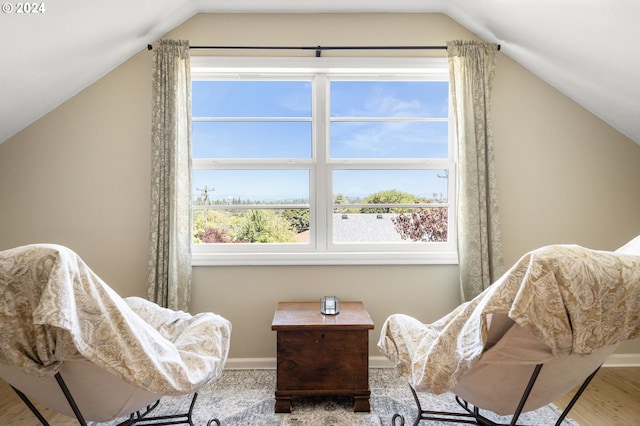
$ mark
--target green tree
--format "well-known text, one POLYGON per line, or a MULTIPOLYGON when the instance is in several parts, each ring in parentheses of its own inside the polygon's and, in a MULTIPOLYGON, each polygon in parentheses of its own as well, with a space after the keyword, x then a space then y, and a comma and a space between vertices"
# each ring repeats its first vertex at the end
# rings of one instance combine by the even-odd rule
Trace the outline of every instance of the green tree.
MULTIPOLYGON (((410 203, 415 203, 417 200, 415 195, 393 189, 391 190, 386 190, 375 193, 365 198, 362 202, 366 204, 387 204, 410 203)), ((388 213, 406 211, 406 209, 398 208, 384 207, 368 208, 361 208, 361 213, 388 213)))
POLYGON ((259 209, 256 209, 248 211, 239 225, 236 236, 237 240, 254 243, 297 242, 297 233, 292 230, 289 222, 283 217, 278 215, 272 211, 259 209))
POLYGON ((310 221, 310 216, 309 209, 303 208, 305 209, 286 209, 281 212, 281 216, 286 219, 289 223, 293 231, 297 234, 306 230, 309 229, 310 221))
MULTIPOLYGON (((340 193, 335 196, 334 200, 334 204, 349 204, 349 201, 347 197, 340 193)), ((335 208, 334 214, 335 213, 347 213, 348 209, 346 208, 335 208)))

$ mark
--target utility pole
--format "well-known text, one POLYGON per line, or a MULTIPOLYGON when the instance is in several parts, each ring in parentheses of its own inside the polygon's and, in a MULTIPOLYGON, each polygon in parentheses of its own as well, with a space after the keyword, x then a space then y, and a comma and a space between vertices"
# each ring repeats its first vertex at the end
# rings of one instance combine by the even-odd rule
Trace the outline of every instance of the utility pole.
MULTIPOLYGON (((209 188, 209 187, 205 185, 204 188, 196 188, 196 190, 200 191, 202 195, 202 199, 205 206, 210 205, 209 195, 209 191, 213 192, 216 188, 209 188)), ((208 209, 205 209, 205 224, 208 224, 208 209)))

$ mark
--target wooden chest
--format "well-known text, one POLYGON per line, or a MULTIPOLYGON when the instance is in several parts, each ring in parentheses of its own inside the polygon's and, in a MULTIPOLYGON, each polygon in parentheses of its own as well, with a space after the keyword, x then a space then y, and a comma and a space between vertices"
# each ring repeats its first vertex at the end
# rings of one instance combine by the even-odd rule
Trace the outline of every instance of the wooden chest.
POLYGON ((271 328, 277 332, 277 378, 275 412, 291 412, 291 396, 332 395, 349 395, 354 397, 354 411, 370 411, 368 375, 368 332, 375 327, 362 302, 341 302, 339 315, 321 315, 319 302, 280 302, 277 308, 271 328))

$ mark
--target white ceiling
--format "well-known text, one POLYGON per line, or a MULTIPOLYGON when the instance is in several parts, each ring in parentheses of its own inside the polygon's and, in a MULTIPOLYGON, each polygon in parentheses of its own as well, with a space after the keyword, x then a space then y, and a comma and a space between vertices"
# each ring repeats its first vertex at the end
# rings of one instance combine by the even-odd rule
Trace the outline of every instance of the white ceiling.
POLYGON ((0 19, 0 144, 118 66, 143 48, 197 13, 216 12, 417 12, 443 13, 487 41, 500 43, 502 51, 640 145, 640 47, 640 1, 635 0, 290 0, 56 0, 43 2, 46 9, 42 14, 24 15, 1 12, 0 19))

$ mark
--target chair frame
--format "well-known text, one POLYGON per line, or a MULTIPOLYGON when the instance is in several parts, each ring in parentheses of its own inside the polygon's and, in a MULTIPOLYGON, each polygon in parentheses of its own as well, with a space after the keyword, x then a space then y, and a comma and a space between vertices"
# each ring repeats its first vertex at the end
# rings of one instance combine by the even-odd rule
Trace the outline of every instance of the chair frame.
MULTIPOLYGON (((423 409, 415 389, 409 385, 418 409, 418 414, 412 426, 416 426, 423 420, 427 420, 456 423, 463 423, 484 426, 518 426, 518 419, 531 392, 539 374, 544 364, 537 364, 532 374, 509 424, 503 423, 497 423, 480 414, 480 409, 455 395, 456 402, 466 411, 462 412, 448 412, 427 410, 423 409)), ((558 418, 554 426, 560 426, 568 414, 589 384, 600 368, 599 366, 593 373, 588 376, 574 395, 570 402, 558 418)), ((392 416, 392 426, 405 426, 405 419, 403 415, 397 413, 392 416)))
MULTIPOLYGON (((160 400, 158 400, 144 409, 131 413, 128 419, 118 424, 117 426, 130 426, 137 425, 142 426, 159 425, 177 425, 186 424, 194 426, 192 418, 193 410, 198 396, 197 392, 193 394, 189 409, 186 413, 173 415, 155 416, 148 416, 159 404, 160 400)), ((76 417, 81 426, 87 426, 88 424, 76 403, 64 380, 59 372, 54 375, 59 386, 76 417)), ((11 386, 21 399, 38 419, 43 426, 49 426, 49 423, 35 406, 23 392, 13 386, 11 386)), ((209 426, 214 423, 219 426, 221 425, 220 421, 216 418, 209 420, 206 426, 209 426)))

